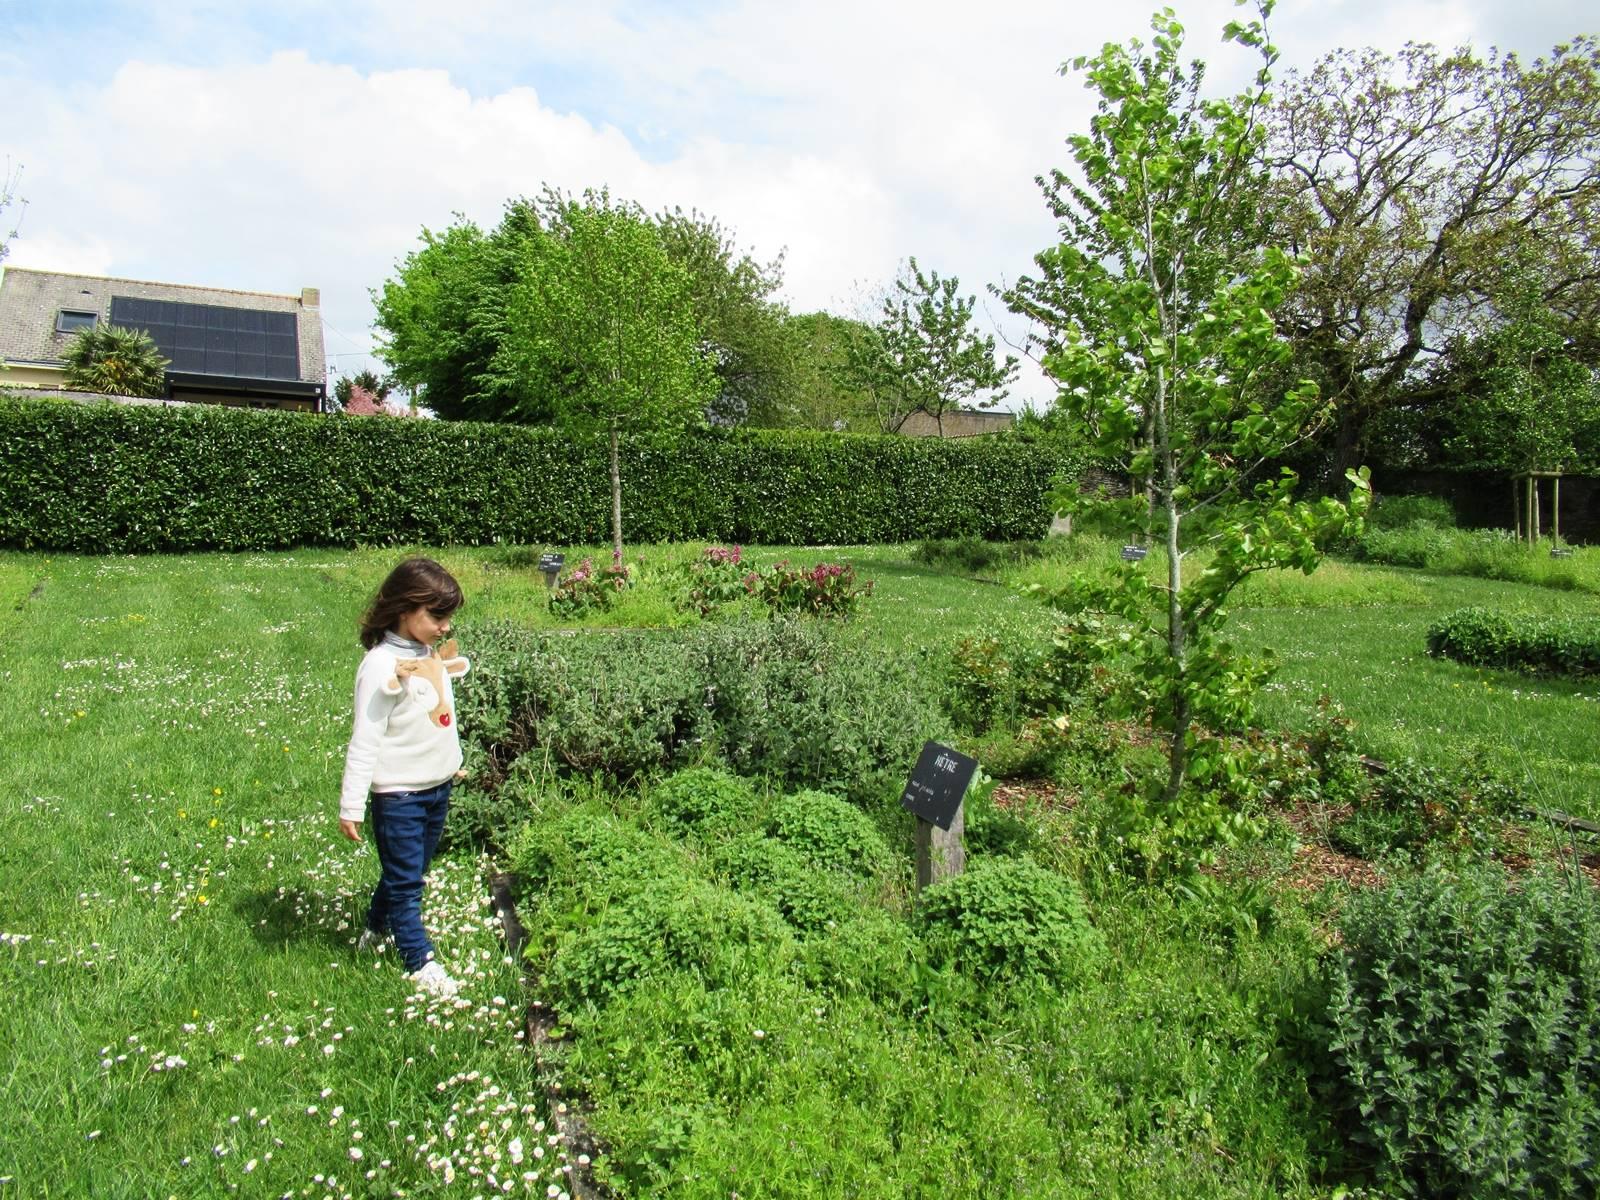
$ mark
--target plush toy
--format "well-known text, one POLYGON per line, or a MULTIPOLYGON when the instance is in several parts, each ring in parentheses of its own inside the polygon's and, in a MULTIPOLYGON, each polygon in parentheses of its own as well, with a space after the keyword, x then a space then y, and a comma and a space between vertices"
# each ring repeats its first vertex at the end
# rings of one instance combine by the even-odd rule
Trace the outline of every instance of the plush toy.
POLYGON ((398 695, 407 688, 418 703, 431 709, 428 717, 437 727, 446 728, 452 724, 453 714, 446 698, 445 677, 460 678, 470 670, 469 660, 459 655, 456 639, 450 639, 442 647, 431 649, 427 657, 401 659, 396 662, 396 674, 382 686, 389 695, 398 695))

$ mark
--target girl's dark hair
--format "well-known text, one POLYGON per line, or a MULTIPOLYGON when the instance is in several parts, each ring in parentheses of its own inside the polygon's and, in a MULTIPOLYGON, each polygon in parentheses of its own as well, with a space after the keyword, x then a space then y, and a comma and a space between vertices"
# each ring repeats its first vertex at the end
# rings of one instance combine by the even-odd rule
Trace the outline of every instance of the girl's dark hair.
POLYGON ((432 559, 418 556, 403 560, 386 578, 360 622, 360 641, 365 648, 371 649, 381 641, 385 633, 393 628, 403 615, 420 607, 427 607, 436 617, 447 617, 463 605, 463 595, 458 583, 445 568, 432 559))

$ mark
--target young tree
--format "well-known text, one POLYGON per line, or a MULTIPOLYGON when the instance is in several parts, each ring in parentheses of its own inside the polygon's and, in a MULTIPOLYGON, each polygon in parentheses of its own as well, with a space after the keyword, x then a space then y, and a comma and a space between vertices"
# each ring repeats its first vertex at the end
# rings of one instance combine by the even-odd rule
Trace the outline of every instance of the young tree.
POLYGON ((345 410, 349 406, 354 388, 360 388, 380 404, 386 400, 392 389, 391 383, 385 379, 381 379, 369 369, 364 369, 352 375, 342 376, 335 381, 333 399, 336 408, 345 410))
MULTIPOLYGON (((1165 554, 1164 579, 1131 564, 1109 584, 1081 577, 1056 600, 1069 611, 1106 613, 1118 619, 1089 642, 1098 653, 1130 652, 1134 667, 1131 699, 1167 737, 1168 768, 1164 782, 1139 801, 1147 859, 1228 837, 1243 819, 1222 810, 1207 787, 1223 765, 1221 745, 1198 732, 1238 728, 1261 672, 1223 642, 1224 605, 1235 586, 1253 572, 1280 567, 1315 568, 1318 538, 1344 526, 1350 511, 1337 501, 1299 502, 1290 473, 1258 480, 1261 467, 1314 430, 1323 413, 1314 384, 1302 383, 1277 396, 1262 390, 1291 352, 1270 316, 1295 280, 1294 262, 1258 236, 1267 180, 1258 166, 1265 90, 1275 53, 1263 31, 1271 0, 1262 0, 1256 21, 1228 24, 1224 39, 1256 49, 1263 61, 1254 87, 1231 99, 1202 98, 1203 64, 1180 62, 1183 30, 1168 10, 1152 18, 1153 47, 1108 45, 1095 57, 1070 64, 1100 96, 1088 133, 1069 138, 1078 173, 1055 172, 1042 182, 1064 241, 1036 257, 1040 278, 1023 277, 1006 295, 1013 307, 1043 324, 1044 366, 1062 387, 1057 402, 1085 443, 1106 455, 1121 455, 1134 478, 1147 480, 1165 554), (1211 552, 1205 569, 1185 571, 1185 558, 1202 545, 1211 552)), ((1124 513, 1135 528, 1144 514, 1124 513)))
POLYGON ((782 425, 795 385, 795 361, 783 329, 786 309, 772 298, 782 285, 782 255, 766 264, 739 250, 730 234, 712 217, 675 208, 655 216, 664 249, 671 260, 684 268, 692 282, 692 303, 717 375, 718 391, 709 414, 721 424, 782 425))
POLYGON ((853 339, 847 348, 845 380, 855 389, 871 397, 883 433, 897 433, 913 413, 922 412, 933 418, 942 437, 942 416, 972 402, 991 408, 1003 398, 1019 367, 1014 355, 997 364, 993 336, 980 336, 971 326, 975 297, 959 298, 957 277, 941 278, 936 271, 924 275, 915 258, 910 258, 882 303, 876 323, 863 336, 853 339))
POLYGON ((789 401, 784 411, 784 423, 802 428, 862 432, 879 430, 879 424, 871 397, 850 381, 848 367, 849 348, 857 339, 870 336, 872 330, 866 323, 824 312, 788 316, 783 323, 783 333, 788 342, 793 374, 789 401))
POLYGON ((166 391, 166 368, 169 364, 146 332, 107 324, 97 324, 80 332, 68 346, 63 356, 66 366, 66 387, 109 395, 148 398, 163 396, 166 391))
POLYGON ((1329 460, 1333 478, 1370 451, 1375 419, 1398 403, 1416 409, 1447 399, 1432 365, 1481 331, 1508 264, 1520 263, 1537 270, 1546 307, 1563 323, 1575 358, 1600 363, 1600 57, 1600 44, 1582 36, 1526 67, 1512 54, 1445 53, 1427 45, 1409 45, 1396 57, 1369 50, 1332 52, 1306 74, 1291 73, 1271 117, 1267 157, 1276 175, 1278 220, 1273 239, 1304 257, 1305 271, 1279 318, 1297 346, 1296 368, 1317 381, 1337 410, 1329 460))
POLYGON ((507 357, 534 378, 557 380, 556 419, 579 432, 600 431, 608 437, 612 501, 613 553, 621 559, 622 517, 619 441, 624 433, 679 429, 701 420, 717 389, 716 376, 692 307, 693 280, 666 254, 659 230, 636 205, 613 202, 606 191, 588 191, 582 201, 550 195, 545 206, 545 236, 529 240, 510 315, 507 357))

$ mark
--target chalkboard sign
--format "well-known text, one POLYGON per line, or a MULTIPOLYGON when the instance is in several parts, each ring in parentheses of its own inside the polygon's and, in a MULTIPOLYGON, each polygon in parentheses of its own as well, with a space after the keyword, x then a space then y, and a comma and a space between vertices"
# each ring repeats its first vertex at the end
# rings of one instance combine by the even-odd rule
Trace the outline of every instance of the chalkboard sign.
POLYGON ((545 575, 547 586, 553 587, 564 562, 563 555, 556 553, 547 553, 542 555, 539 561, 539 568, 545 575))
POLYGON ((968 786, 978 766, 977 761, 932 741, 927 741, 924 746, 918 761, 902 795, 902 805, 920 819, 932 823, 945 831, 950 829, 968 786))
POLYGON ((1122 546, 1120 554, 1123 561, 1141 561, 1147 557, 1148 548, 1143 546, 1130 544, 1122 546))

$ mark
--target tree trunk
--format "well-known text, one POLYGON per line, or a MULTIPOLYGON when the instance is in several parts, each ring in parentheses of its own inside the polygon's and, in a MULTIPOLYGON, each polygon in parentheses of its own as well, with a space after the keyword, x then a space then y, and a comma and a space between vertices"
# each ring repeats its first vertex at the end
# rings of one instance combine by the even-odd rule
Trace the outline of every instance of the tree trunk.
POLYGON ((612 538, 614 562, 620 563, 622 552, 622 517, 618 430, 614 424, 610 427, 610 471, 612 506, 612 538))

